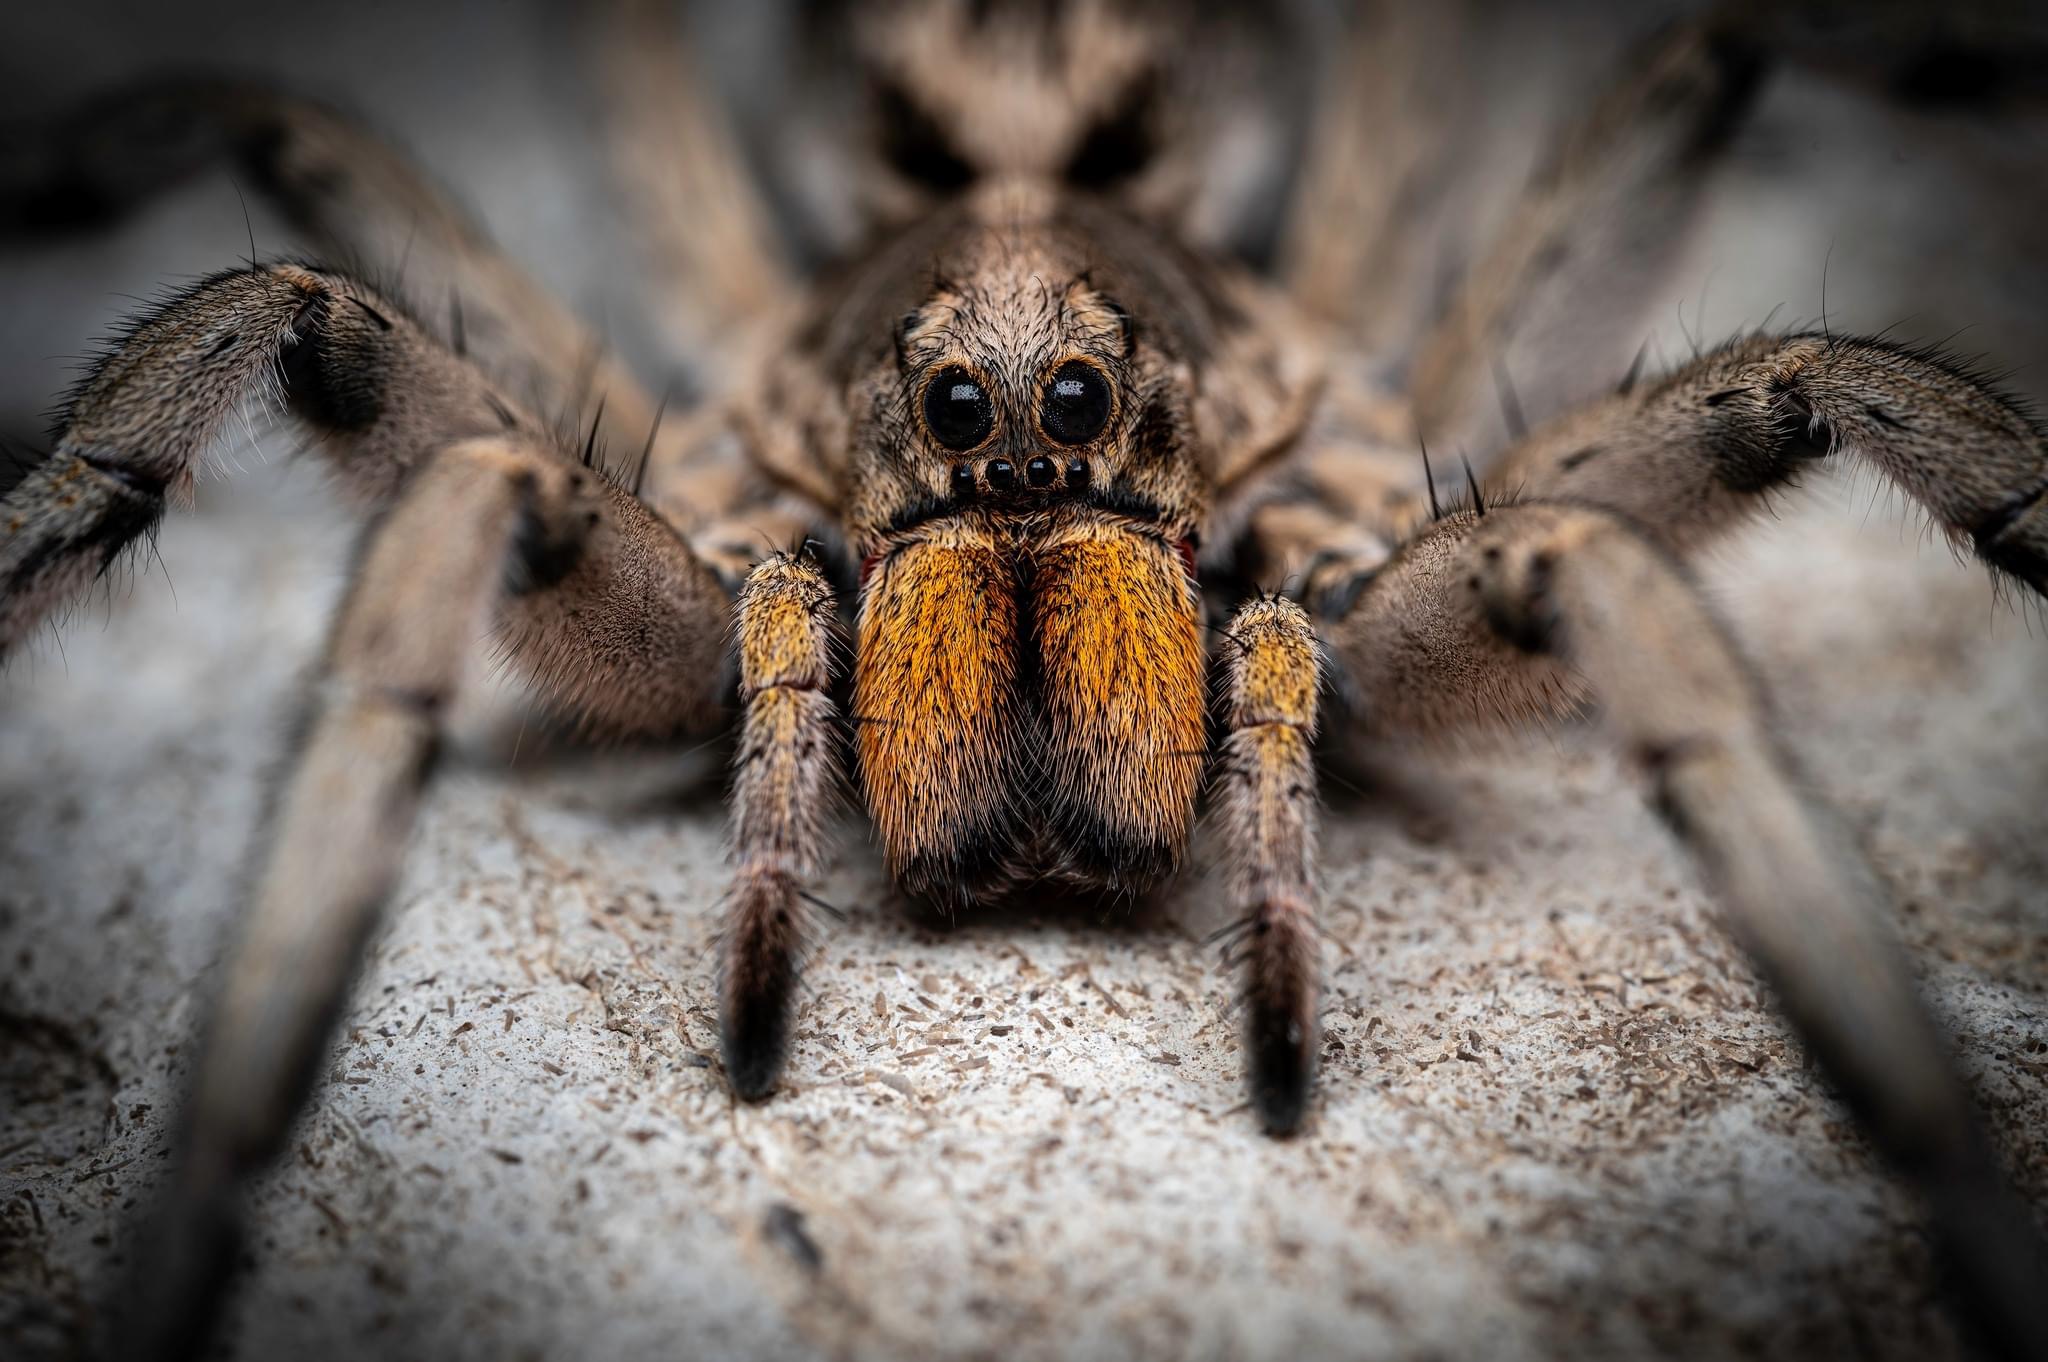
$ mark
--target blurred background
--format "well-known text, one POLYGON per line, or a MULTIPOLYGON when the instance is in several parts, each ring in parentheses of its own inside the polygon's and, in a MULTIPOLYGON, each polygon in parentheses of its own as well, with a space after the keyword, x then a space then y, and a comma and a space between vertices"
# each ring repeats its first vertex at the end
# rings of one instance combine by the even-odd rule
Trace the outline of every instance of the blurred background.
MULTIPOLYGON (((2026 4, 1815 4, 1763 7, 1759 21, 1782 65, 1719 175, 1708 231, 1717 244, 1669 281, 1653 322, 1659 343, 1713 340, 1776 309, 1781 319, 1817 319, 1822 271, 1842 285, 1827 301, 1845 327, 1942 337, 1991 355, 2023 385, 2040 354, 2041 282, 2022 266, 2042 249, 2042 107, 2048 107, 2048 21, 2026 4), (1794 289, 1775 263, 1810 253, 1794 289)), ((648 315, 599 135, 602 73, 581 6, 543 3, 353 5, 345 17, 227 0, 153 7, 88 1, 9 13, 0 68, 13 157, 30 156, 38 122, 125 81, 194 71, 257 76, 334 103, 388 135, 464 202, 510 252, 646 369, 659 369, 664 319, 648 315)), ((1679 0, 1529 4, 1471 1, 1432 28, 1413 81, 1452 130, 1425 203, 1434 243, 1428 295, 1437 296, 1486 237, 1558 128, 1635 43, 1689 6, 1679 0)), ((129 298, 246 254, 245 200, 223 172, 170 194, 141 220, 79 238, 15 244, 0 265, 8 307, 0 325, 0 428, 17 437, 35 430, 90 340, 131 309, 129 298)), ((808 41, 803 4, 681 6, 702 71, 732 115, 799 259, 822 260, 853 238, 848 142, 866 131, 849 112, 850 63, 808 41)), ((1236 239, 1266 252, 1319 88, 1342 75, 1341 0, 1291 0, 1258 9, 1263 56, 1253 81, 1228 92, 1258 102, 1257 173, 1235 191, 1236 239)), ((253 192, 245 198, 260 252, 290 250, 292 237, 253 192)), ((1364 7, 1382 18, 1445 8, 1388 2, 1364 7)))
MULTIPOLYGON (((622 810, 617 793, 472 763, 438 793, 319 1111, 258 1198, 262 1226, 229 1338, 238 1355, 651 1356, 816 1356, 1958 1356, 1912 1216, 1808 1075, 1624 773, 1581 733, 1405 771, 1375 804, 1337 794, 1328 843, 1333 980, 1322 1116, 1304 1141, 1263 1142, 1241 1109, 1230 983, 1199 939, 1221 907, 1198 881, 1174 927, 935 932, 906 925, 859 830, 847 831, 824 890, 851 918, 812 974, 808 1062, 774 1104, 735 1113, 709 1063, 721 821, 715 800, 622 810), (963 1070, 946 1035, 988 1048, 963 1070)), ((126 1213, 146 1191, 263 790, 353 533, 310 465, 239 445, 133 574, 0 679, 0 1353, 61 1356, 91 1327, 126 1213)), ((2048 646, 1871 480, 1830 477, 1707 565, 1707 586, 1776 690, 1798 756, 1877 862, 2031 1195, 2048 1198, 2048 841, 2048 646)), ((1977 353, 2021 395, 2048 397, 2048 42, 2031 6, 1811 5, 1767 9, 1780 65, 1716 173, 1685 258, 1643 306, 1653 368, 1762 321, 1828 324, 1977 353)), ((72 4, 0 15, 0 160, 34 155, 38 122, 132 79, 196 70, 259 76, 359 113, 454 191, 497 240, 657 384, 689 364, 649 302, 598 137, 601 81, 575 4, 72 4)), ((285 223, 227 173, 200 177, 117 226, 0 241, 0 437, 31 451, 93 342, 168 283, 295 247, 285 223)), ((1485 239, 1562 120, 1677 3, 1468 3, 1418 83, 1457 115, 1429 199, 1432 296, 1485 239)), ((826 256, 852 230, 832 56, 802 42, 801 3, 689 7, 686 21, 802 259, 826 256)), ((1233 239, 1261 253, 1318 84, 1334 71, 1336 5, 1294 0, 1255 87, 1263 106, 1233 239)))

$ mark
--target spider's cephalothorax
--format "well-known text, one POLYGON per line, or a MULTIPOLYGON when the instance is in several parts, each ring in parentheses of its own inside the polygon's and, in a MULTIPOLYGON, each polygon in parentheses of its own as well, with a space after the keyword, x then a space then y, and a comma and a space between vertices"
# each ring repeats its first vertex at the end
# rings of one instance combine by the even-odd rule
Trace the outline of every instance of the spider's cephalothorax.
POLYGON ((202 280, 133 325, 70 398, 49 456, 0 501, 0 650, 13 647, 94 581, 181 493, 227 418, 253 400, 279 404, 373 518, 324 665, 183 1120, 186 1149, 129 1317, 151 1346, 174 1351, 199 1338, 231 1261, 238 1186, 280 1147, 394 871, 472 640, 486 631, 547 704, 590 731, 618 737, 705 729, 739 702, 719 1019, 727 1077, 742 1097, 767 1096, 788 1057, 808 896, 843 750, 898 881, 942 905, 1035 889, 1135 894, 1180 860, 1202 794, 1237 910, 1251 1104, 1269 1131, 1294 1132, 1308 1113, 1318 1045, 1314 742, 1325 680, 1344 696, 1347 730, 1422 738, 1545 719, 1594 699, 1809 1047, 1884 1147, 1926 1195, 1975 1321, 2013 1356, 2048 1356, 2041 1249, 1904 963, 1873 915, 1869 873, 1787 768, 1759 682, 1690 583, 1682 562, 1822 460, 1864 460, 1997 573, 2048 594, 2048 436, 1997 388, 1936 353, 1830 334, 1744 337, 1653 381, 1612 360, 1617 282, 1653 277, 1772 50, 1738 24, 1702 20, 1655 35, 1576 121, 1447 301, 1415 287, 1441 150, 1413 52, 1435 20, 1357 25, 1331 71, 1295 176, 1268 164, 1293 143, 1243 98, 1286 68, 1228 5, 1181 22, 1160 5, 892 2, 855 21, 859 194, 804 239, 829 261, 808 280, 773 248, 770 214, 650 6, 612 36, 620 164, 675 336, 722 339, 687 358, 711 392, 688 420, 663 420, 663 405, 404 161, 333 112, 252 86, 173 86, 88 108, 11 168, 2 222, 84 224, 221 155, 237 158, 326 256, 445 284, 446 318, 433 324, 353 274, 320 264, 255 264, 202 280), (1549 421, 1500 431, 1491 411, 1506 355, 1544 372, 1549 421), (1473 452, 1463 503, 1444 513, 1417 434, 1473 452), (643 450, 628 472, 598 467, 602 447, 643 450))

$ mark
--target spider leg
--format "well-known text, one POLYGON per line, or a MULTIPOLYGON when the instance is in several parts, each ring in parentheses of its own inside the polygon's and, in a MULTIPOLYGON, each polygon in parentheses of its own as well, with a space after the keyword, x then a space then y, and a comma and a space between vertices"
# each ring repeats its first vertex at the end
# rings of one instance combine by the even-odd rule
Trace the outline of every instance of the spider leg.
POLYGON ((433 760, 443 714, 462 682, 472 643, 548 562, 576 550, 604 511, 604 489, 581 469, 516 439, 487 438, 450 445, 425 465, 372 533, 333 627, 298 754, 270 812, 269 843, 198 1060, 182 1121, 181 1150, 120 1323, 126 1335, 118 1356, 186 1356, 201 1346, 235 1259, 241 1186, 275 1156, 315 1077, 359 959, 392 885, 433 760))
POLYGON ((124 218, 167 190, 214 169, 229 169, 277 208, 320 257, 347 263, 351 272, 447 313, 448 343, 508 384, 528 406, 552 416, 585 412, 599 401, 597 441, 614 450, 637 449, 655 420, 656 404, 594 334, 496 246, 480 226, 403 154, 344 115, 317 102, 251 83, 225 80, 183 80, 119 89, 82 106, 21 143, 32 151, 0 186, 0 232, 67 232, 124 218))
POLYGON ((1509 449, 1489 479, 1498 486, 1537 497, 1584 501, 1627 514, 1673 550, 1687 551, 1765 509, 1769 492, 1794 483, 1809 468, 1842 452, 1859 456, 1928 510, 1943 531, 1992 567, 2048 595, 2048 432, 1994 388, 1941 357, 1880 341, 1798 335, 1739 339, 1657 381, 1567 414, 1509 449))
MULTIPOLYGON (((546 447, 542 428, 471 366, 436 343, 389 301, 345 277, 300 266, 280 265, 215 275, 141 320, 83 382, 60 420, 55 450, 0 502, 0 657, 81 593, 187 489, 222 425, 248 402, 276 401, 309 434, 345 493, 371 512, 392 506, 426 452, 486 433, 546 447)), ((661 732, 707 722, 716 711, 728 591, 672 530, 627 492, 563 455, 550 456, 591 491, 589 523, 578 540, 528 555, 502 615, 501 644, 542 696, 592 729, 614 734, 661 732)))
POLYGON ((1375 4, 1355 6, 1317 111, 1281 243, 1280 270, 1289 294, 1306 315, 1334 324, 1368 356, 1407 354, 1430 320, 1445 224, 1460 218, 1458 177, 1443 174, 1443 167, 1469 158, 1478 109, 1457 59, 1471 48, 1471 19, 1462 5, 1375 4))
POLYGON ((428 340, 387 299, 341 276, 294 264, 216 274, 134 322, 75 390, 56 424, 54 450, 7 496, 0 537, 0 649, 8 648, 94 580, 108 563, 160 517, 170 500, 189 497, 204 455, 232 416, 252 406, 280 406, 315 436, 349 498, 370 508, 388 503, 420 454, 461 436, 537 427, 470 368, 428 340))
POLYGON ((765 559, 752 570, 738 597, 735 632, 745 716, 735 757, 732 847, 735 872, 726 907, 721 980, 721 1040, 729 1080, 739 1097, 756 1100, 770 1093, 784 1059, 802 947, 803 885, 817 870, 821 825, 839 775, 835 704, 830 693, 837 622, 833 592, 818 561, 807 553, 781 553, 765 559))
POLYGON ((2006 1356, 2048 1356, 2048 1317, 2040 1305, 2048 1248, 2004 1173, 1950 1057, 1948 1039, 1919 999, 1908 966, 1874 910, 1873 878, 1821 807, 1800 792, 1794 771, 1770 732, 1763 690, 1685 576, 1651 541, 1608 512, 1581 506, 1531 503, 1446 517, 1405 547, 1324 626, 1325 641, 1347 672, 1363 727, 1423 731, 1535 717, 1590 694, 1599 700, 1606 727, 1649 774, 1658 810, 1715 892, 1732 930, 1756 960, 1795 1030, 1874 1141, 1925 1197, 1971 1319, 2006 1356))
POLYGON ((1707 171, 1753 103, 1763 70, 1762 49, 1714 18, 1669 27, 1629 54, 1615 80, 1563 134, 1418 351, 1409 385, 1418 429, 1434 444, 1482 457, 1505 444, 1500 403, 1503 382, 1538 399, 1540 417, 1602 390, 1635 349, 1646 292, 1685 247, 1707 171))
POLYGON ((237 1187, 274 1152, 307 1087, 401 853, 445 707, 476 642, 491 635, 543 698, 594 731, 659 734, 704 723, 717 713, 730 597, 710 567, 631 493, 554 445, 531 417, 386 299, 334 272, 277 264, 209 278, 137 323, 82 383, 61 421, 55 451, 0 503, 0 644, 14 643, 85 587, 187 487, 227 417, 250 401, 273 400, 310 435, 343 489, 378 518, 335 626, 297 768, 273 809, 271 847, 198 1069, 159 1248, 141 1260, 130 1327, 137 1346, 177 1356, 199 1345, 233 1256, 237 1187))
MULTIPOLYGON (((1356 351, 1331 368, 1318 411, 1291 450, 1282 484, 1246 490, 1251 506, 1225 502, 1223 520, 1253 581, 1279 581, 1305 570, 1328 576, 1338 537, 1403 540, 1429 511, 1415 476, 1414 440, 1482 459, 1519 434, 1521 393, 1543 417, 1607 388, 1635 342, 1641 297, 1682 250, 1709 168, 1756 97, 1764 51, 1725 16, 1711 16, 1671 26, 1634 48, 1592 106, 1562 128, 1544 163, 1432 325, 1425 253, 1442 249, 1442 206, 1457 194, 1441 166, 1475 157, 1470 112, 1454 93, 1478 49, 1497 42, 1454 7, 1373 6, 1357 17, 1304 172, 1283 267, 1290 298, 1306 318, 1335 323, 1335 337, 1356 351), (1341 534, 1308 525, 1317 507, 1346 524, 1341 534)), ((1355 543, 1342 554, 1352 576, 1384 559, 1386 549, 1355 543)))
POLYGON ((1214 764, 1212 794, 1221 839, 1231 860, 1231 899, 1246 913, 1236 941, 1245 966, 1246 1039, 1252 1103, 1269 1134, 1294 1132, 1306 1113, 1313 1082, 1319 1037, 1320 943, 1316 926, 1316 791, 1312 753, 1320 678, 1320 649, 1307 612, 1288 598, 1267 595, 1244 604, 1234 615, 1222 645, 1224 732, 1214 764))
MULTIPOLYGON (((1420 345, 1409 381, 1417 428, 1433 443, 1483 460, 1521 435, 1522 411, 1538 422, 1602 392, 1635 352, 1651 290, 1687 249, 1710 171, 1754 106, 1769 68, 1780 61, 1828 72, 1897 97, 1983 103, 2038 98, 2041 84, 2028 60, 2040 51, 2038 27, 2017 21, 2022 9, 1859 11, 1855 23, 1797 6, 1730 3, 1658 32, 1627 55, 1610 84, 1558 136, 1546 158, 1420 345)), ((1311 305, 1343 295, 1343 285, 1309 272, 1296 290, 1311 305)), ((1356 222, 1358 209, 1339 199, 1334 222, 1356 222)), ((1306 260, 1347 259, 1339 247, 1306 260)))
POLYGON ((600 6, 592 22, 605 124, 623 216, 659 296, 649 310, 665 329, 675 356, 717 390, 748 358, 735 339, 792 304, 795 274, 726 119, 683 35, 676 7, 653 0, 617 0, 600 6))

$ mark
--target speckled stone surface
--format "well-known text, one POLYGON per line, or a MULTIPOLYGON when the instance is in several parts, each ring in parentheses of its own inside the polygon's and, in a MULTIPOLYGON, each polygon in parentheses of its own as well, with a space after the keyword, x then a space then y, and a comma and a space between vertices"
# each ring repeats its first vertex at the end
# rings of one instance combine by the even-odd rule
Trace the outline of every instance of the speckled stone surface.
MULTIPOLYGON (((509 760, 508 733, 483 712, 433 796, 319 1092, 283 1163, 254 1190, 255 1244, 226 1333, 232 1356, 509 1358, 1734 1357, 1951 1358, 1960 1350, 1938 1303, 1915 1213, 1802 1064, 1688 870, 1594 730, 1568 729, 1467 752, 1393 757, 1326 786, 1327 1033, 1317 1113, 1300 1139, 1268 1141, 1243 1107, 1232 981, 1204 936, 1227 917, 1202 854, 1182 883, 1127 921, 1031 911, 944 927, 902 906, 851 818, 819 892, 846 911, 813 960, 784 1091, 762 1107, 736 1107, 717 1071, 712 961, 722 869, 717 782, 702 753, 509 760)), ((218 960, 262 789, 340 574, 349 532, 302 467, 209 484, 136 577, 0 677, 0 1323, 9 1356, 62 1355, 105 1291, 125 1217, 156 1182, 187 1043, 218 960)), ((2028 1195, 2048 1206, 2048 643, 1864 482, 1826 481, 1703 565, 1707 587, 1775 692, 1787 742, 1879 868, 1896 919, 2028 1195)), ((1966 248, 1903 218, 1882 168, 1929 150, 1881 118, 1870 143, 1789 208, 1784 160, 1736 176, 1678 297, 1721 333, 1791 297, 1810 310, 1823 254, 1835 250, 1830 300, 1872 328, 1944 291, 1966 248)), ((232 201, 233 239, 158 258, 145 234, 13 272, 21 296, 122 287, 241 248, 232 201)), ((2042 354, 2041 310, 1978 279, 1979 291, 1936 316, 1989 321, 1988 345, 2042 354)), ((1808 130, 1866 127, 1853 99, 1809 93, 1776 101, 1777 149, 1798 161, 1808 130)), ((9 355, 76 350, 91 326, 10 319, 9 355)), ((1929 171, 1966 208, 1967 169, 1929 171)))
MULTIPOLYGON (((819 947, 785 1091, 763 1107, 735 1107, 716 1068, 711 959, 721 852, 716 801, 668 796, 662 761, 491 769, 503 757, 482 740, 436 792, 313 1111, 256 1198, 257 1246, 232 1327, 238 1354, 508 1356, 1330 1356, 1785 1355, 1936 1357, 1952 1352, 1909 1203, 1885 1181, 1801 1064, 1660 828, 1590 732, 1386 768, 1369 790, 1335 792, 1328 832, 1329 998, 1320 1107, 1301 1139, 1269 1142, 1244 1111, 1229 978, 1201 937, 1226 914, 1201 872, 1130 922, 1027 915, 939 928, 899 904, 855 825, 820 888, 848 917, 819 947)), ((263 478, 173 524, 162 547, 179 586, 145 577, 104 627, 87 621, 8 680, 0 772, 8 1083, 27 1100, 0 1111, 0 1291, 11 1325, 54 1341, 102 1289, 123 1209, 154 1183, 196 991, 205 989, 260 785, 335 572, 336 525, 263 478)), ((2039 811, 2048 806, 2048 647, 1991 606, 1985 585, 1887 520, 1865 528, 1822 507, 1728 555, 1719 593, 1778 690, 1792 744, 1883 871, 1911 946, 2034 1196, 2048 1190, 2047 911, 2039 811)))

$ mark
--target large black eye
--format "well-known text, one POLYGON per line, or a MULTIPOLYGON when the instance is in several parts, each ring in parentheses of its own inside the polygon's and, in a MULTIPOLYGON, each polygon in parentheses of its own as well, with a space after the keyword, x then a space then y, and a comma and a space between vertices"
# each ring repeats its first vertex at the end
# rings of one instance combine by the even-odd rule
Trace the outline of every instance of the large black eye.
POLYGON ((934 438, 949 448, 962 451, 974 448, 987 439, 994 425, 993 403, 979 380, 963 368, 950 366, 941 370, 924 388, 923 411, 927 426, 934 438))
POLYGON ((1095 366, 1079 360, 1070 360, 1059 367, 1045 389, 1040 414, 1040 424, 1048 437, 1063 444, 1074 445, 1085 443, 1099 435, 1109 419, 1112 404, 1110 391, 1104 375, 1095 366))

